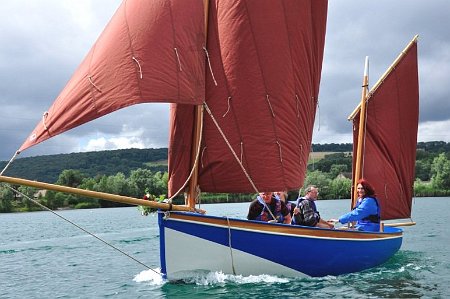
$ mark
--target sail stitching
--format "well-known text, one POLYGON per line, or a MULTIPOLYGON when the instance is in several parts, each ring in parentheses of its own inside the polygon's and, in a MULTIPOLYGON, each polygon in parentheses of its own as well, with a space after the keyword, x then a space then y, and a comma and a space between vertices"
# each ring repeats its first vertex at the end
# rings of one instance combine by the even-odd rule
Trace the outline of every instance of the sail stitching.
MULTIPOLYGON (((262 62, 260 49, 258 45, 255 33, 253 29, 253 25, 251 15, 248 10, 248 5, 245 1, 244 5, 247 12, 246 17, 247 15, 250 30, 256 55, 256 60, 257 58, 261 79, 262 83, 264 87, 264 89, 266 93, 266 101, 267 101, 272 114, 272 129, 276 139, 278 139, 278 135, 277 128, 274 118, 275 118, 275 114, 273 109, 269 98, 268 85, 266 81, 266 76, 264 71, 265 71, 263 67, 264 63, 262 62)), ((284 179, 284 169, 283 165, 279 166, 281 167, 282 176, 284 179)))
POLYGON ((240 159, 241 164, 243 160, 243 141, 241 141, 240 144, 240 150, 241 152, 240 159))
POLYGON ((300 158, 303 157, 303 146, 300 142, 299 147, 300 154, 299 157, 299 161, 301 163, 299 163, 301 167, 303 164, 303 160, 300 158))
POLYGON ((207 47, 203 47, 203 49, 205 52, 207 59, 210 72, 215 85, 216 86, 218 85, 213 72, 210 59, 209 54, 206 48, 207 47))
MULTIPOLYGON (((124 3, 123 16, 125 21, 127 32, 129 48, 131 52, 132 56, 132 60, 134 60, 137 64, 139 68, 139 77, 142 81, 143 77, 143 74, 142 69, 140 63, 136 57, 135 51, 133 47, 133 40, 135 40, 131 37, 131 33, 127 15, 127 2, 124 3)), ((137 83, 141 100, 142 98, 142 90, 140 85, 138 81, 137 83)))
POLYGON ((210 116, 213 122, 217 128, 222 137, 223 138, 234 157, 243 171, 248 180, 257 194, 259 192, 250 176, 246 170, 242 163, 239 159, 236 153, 232 147, 229 141, 222 130, 217 121, 213 115, 206 102, 204 102, 203 105, 210 116))
MULTIPOLYGON (((297 67, 298 61, 296 63, 295 57, 298 57, 298 45, 295 41, 295 35, 289 34, 296 28, 290 28, 288 18, 290 14, 289 8, 287 7, 285 2, 282 2, 283 10, 284 22, 285 26, 286 36, 288 43, 291 72, 294 85, 295 103, 297 111, 296 128, 295 134, 298 139, 298 143, 300 144, 299 161, 299 169, 300 173, 303 173, 302 169, 302 165, 305 166, 303 162, 305 158, 304 154, 302 141, 303 141, 301 132, 304 132, 306 126, 301 125, 306 121, 301 118, 301 104, 302 104, 298 95, 301 88, 299 88, 299 80, 295 77, 298 72, 299 68, 297 67)), ((314 53, 314 50, 310 49, 308 54, 314 53)), ((284 176, 284 167, 282 167, 283 178, 284 176)), ((311 18, 311 24, 314 24, 314 22, 311 18)), ((313 54, 312 56, 313 60, 316 56, 313 54)), ((309 132, 306 132, 306 136, 308 136, 309 132)), ((309 109, 304 109, 307 111, 309 109)), ((313 42, 315 43, 315 39, 313 42)))

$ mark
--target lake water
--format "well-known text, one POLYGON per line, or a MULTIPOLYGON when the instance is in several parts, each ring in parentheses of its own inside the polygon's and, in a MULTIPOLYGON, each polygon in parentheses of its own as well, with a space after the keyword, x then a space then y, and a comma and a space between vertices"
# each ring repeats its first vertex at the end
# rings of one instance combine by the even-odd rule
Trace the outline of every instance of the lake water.
MULTIPOLYGON (((450 240, 448 226, 448 211, 450 207, 450 198, 416 198, 413 207, 413 220, 417 222, 416 226, 406 227, 402 247, 398 253, 382 266, 362 272, 335 277, 313 278, 286 278, 266 275, 245 277, 212 273, 206 276, 193 278, 182 283, 169 283, 160 279, 159 275, 49 212, 0 214, 0 298, 252 298, 262 296, 266 298, 297 298, 301 297, 338 298, 448 298, 450 291, 450 240)), ((136 208, 116 208, 110 209, 76 210, 58 211, 61 215, 113 245, 153 269, 157 269, 159 265, 159 244, 157 220, 155 215, 141 216, 136 208)), ((201 205, 211 215, 245 217, 249 203, 201 205)), ((348 200, 318 201, 318 208, 324 219, 334 218, 347 211, 350 205, 348 200)), ((294 248, 284 248, 280 244, 280 251, 295 257, 298 253, 294 248)))

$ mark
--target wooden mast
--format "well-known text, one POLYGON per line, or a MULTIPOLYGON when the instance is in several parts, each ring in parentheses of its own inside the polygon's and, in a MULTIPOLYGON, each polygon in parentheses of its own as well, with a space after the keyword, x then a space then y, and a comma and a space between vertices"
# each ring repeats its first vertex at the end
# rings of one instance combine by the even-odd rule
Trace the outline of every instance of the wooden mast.
MULTIPOLYGON (((187 190, 187 195, 185 199, 185 205, 192 208, 195 207, 196 201, 197 190, 198 182, 198 161, 197 157, 199 154, 201 144, 199 144, 202 132, 203 116, 203 104, 195 107, 193 139, 191 153, 191 168, 193 168, 193 172, 187 190)), ((209 0, 203 0, 204 4, 204 13, 205 35, 205 48, 206 46, 207 40, 208 20, 209 0)), ((205 83, 206 86, 206 80, 205 83)), ((206 97, 206 91, 205 94, 206 97)))
POLYGON ((58 185, 23 179, 4 176, 0 174, 0 182, 19 185, 23 185, 42 189, 68 193, 95 198, 116 202, 134 205, 139 205, 151 207, 157 209, 165 210, 182 211, 187 211, 204 213, 204 211, 195 209, 191 207, 186 206, 174 205, 166 203, 157 202, 130 197, 94 191, 81 189, 58 185))
POLYGON ((356 161, 354 170, 355 172, 353 184, 353 193, 351 205, 351 210, 355 206, 357 198, 357 182, 362 176, 363 151, 364 143, 365 128, 366 106, 366 101, 368 90, 368 79, 369 57, 366 55, 362 88, 362 92, 361 97, 359 126, 358 137, 357 149, 356 154, 356 161))

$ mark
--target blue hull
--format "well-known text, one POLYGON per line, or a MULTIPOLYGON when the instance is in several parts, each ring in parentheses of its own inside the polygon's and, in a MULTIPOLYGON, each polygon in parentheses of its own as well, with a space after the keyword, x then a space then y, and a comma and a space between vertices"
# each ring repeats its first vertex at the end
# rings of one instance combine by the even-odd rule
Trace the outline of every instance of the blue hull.
POLYGON ((212 271, 220 271, 231 274, 253 275, 268 274, 287 276, 316 276, 337 275, 360 271, 374 267, 386 261, 399 250, 402 242, 402 229, 387 227, 383 233, 363 232, 344 230, 335 230, 266 223, 236 219, 232 219, 188 213, 182 213, 172 212, 165 217, 161 212, 159 217, 161 266, 162 271, 169 280, 182 278, 197 270, 212 271))

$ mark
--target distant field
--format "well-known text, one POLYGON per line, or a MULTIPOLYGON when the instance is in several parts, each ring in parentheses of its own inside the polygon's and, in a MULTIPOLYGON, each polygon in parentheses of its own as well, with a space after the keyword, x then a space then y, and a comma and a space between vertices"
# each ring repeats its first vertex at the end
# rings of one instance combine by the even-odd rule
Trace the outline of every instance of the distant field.
POLYGON ((161 166, 167 166, 168 164, 168 160, 160 160, 158 161, 149 162, 145 163, 145 164, 150 167, 161 166))
MULTIPOLYGON (((316 162, 324 158, 326 154, 327 155, 337 153, 339 152, 310 152, 309 158, 307 163, 316 162)), ((347 152, 345 153, 351 154, 351 152, 347 152)))

